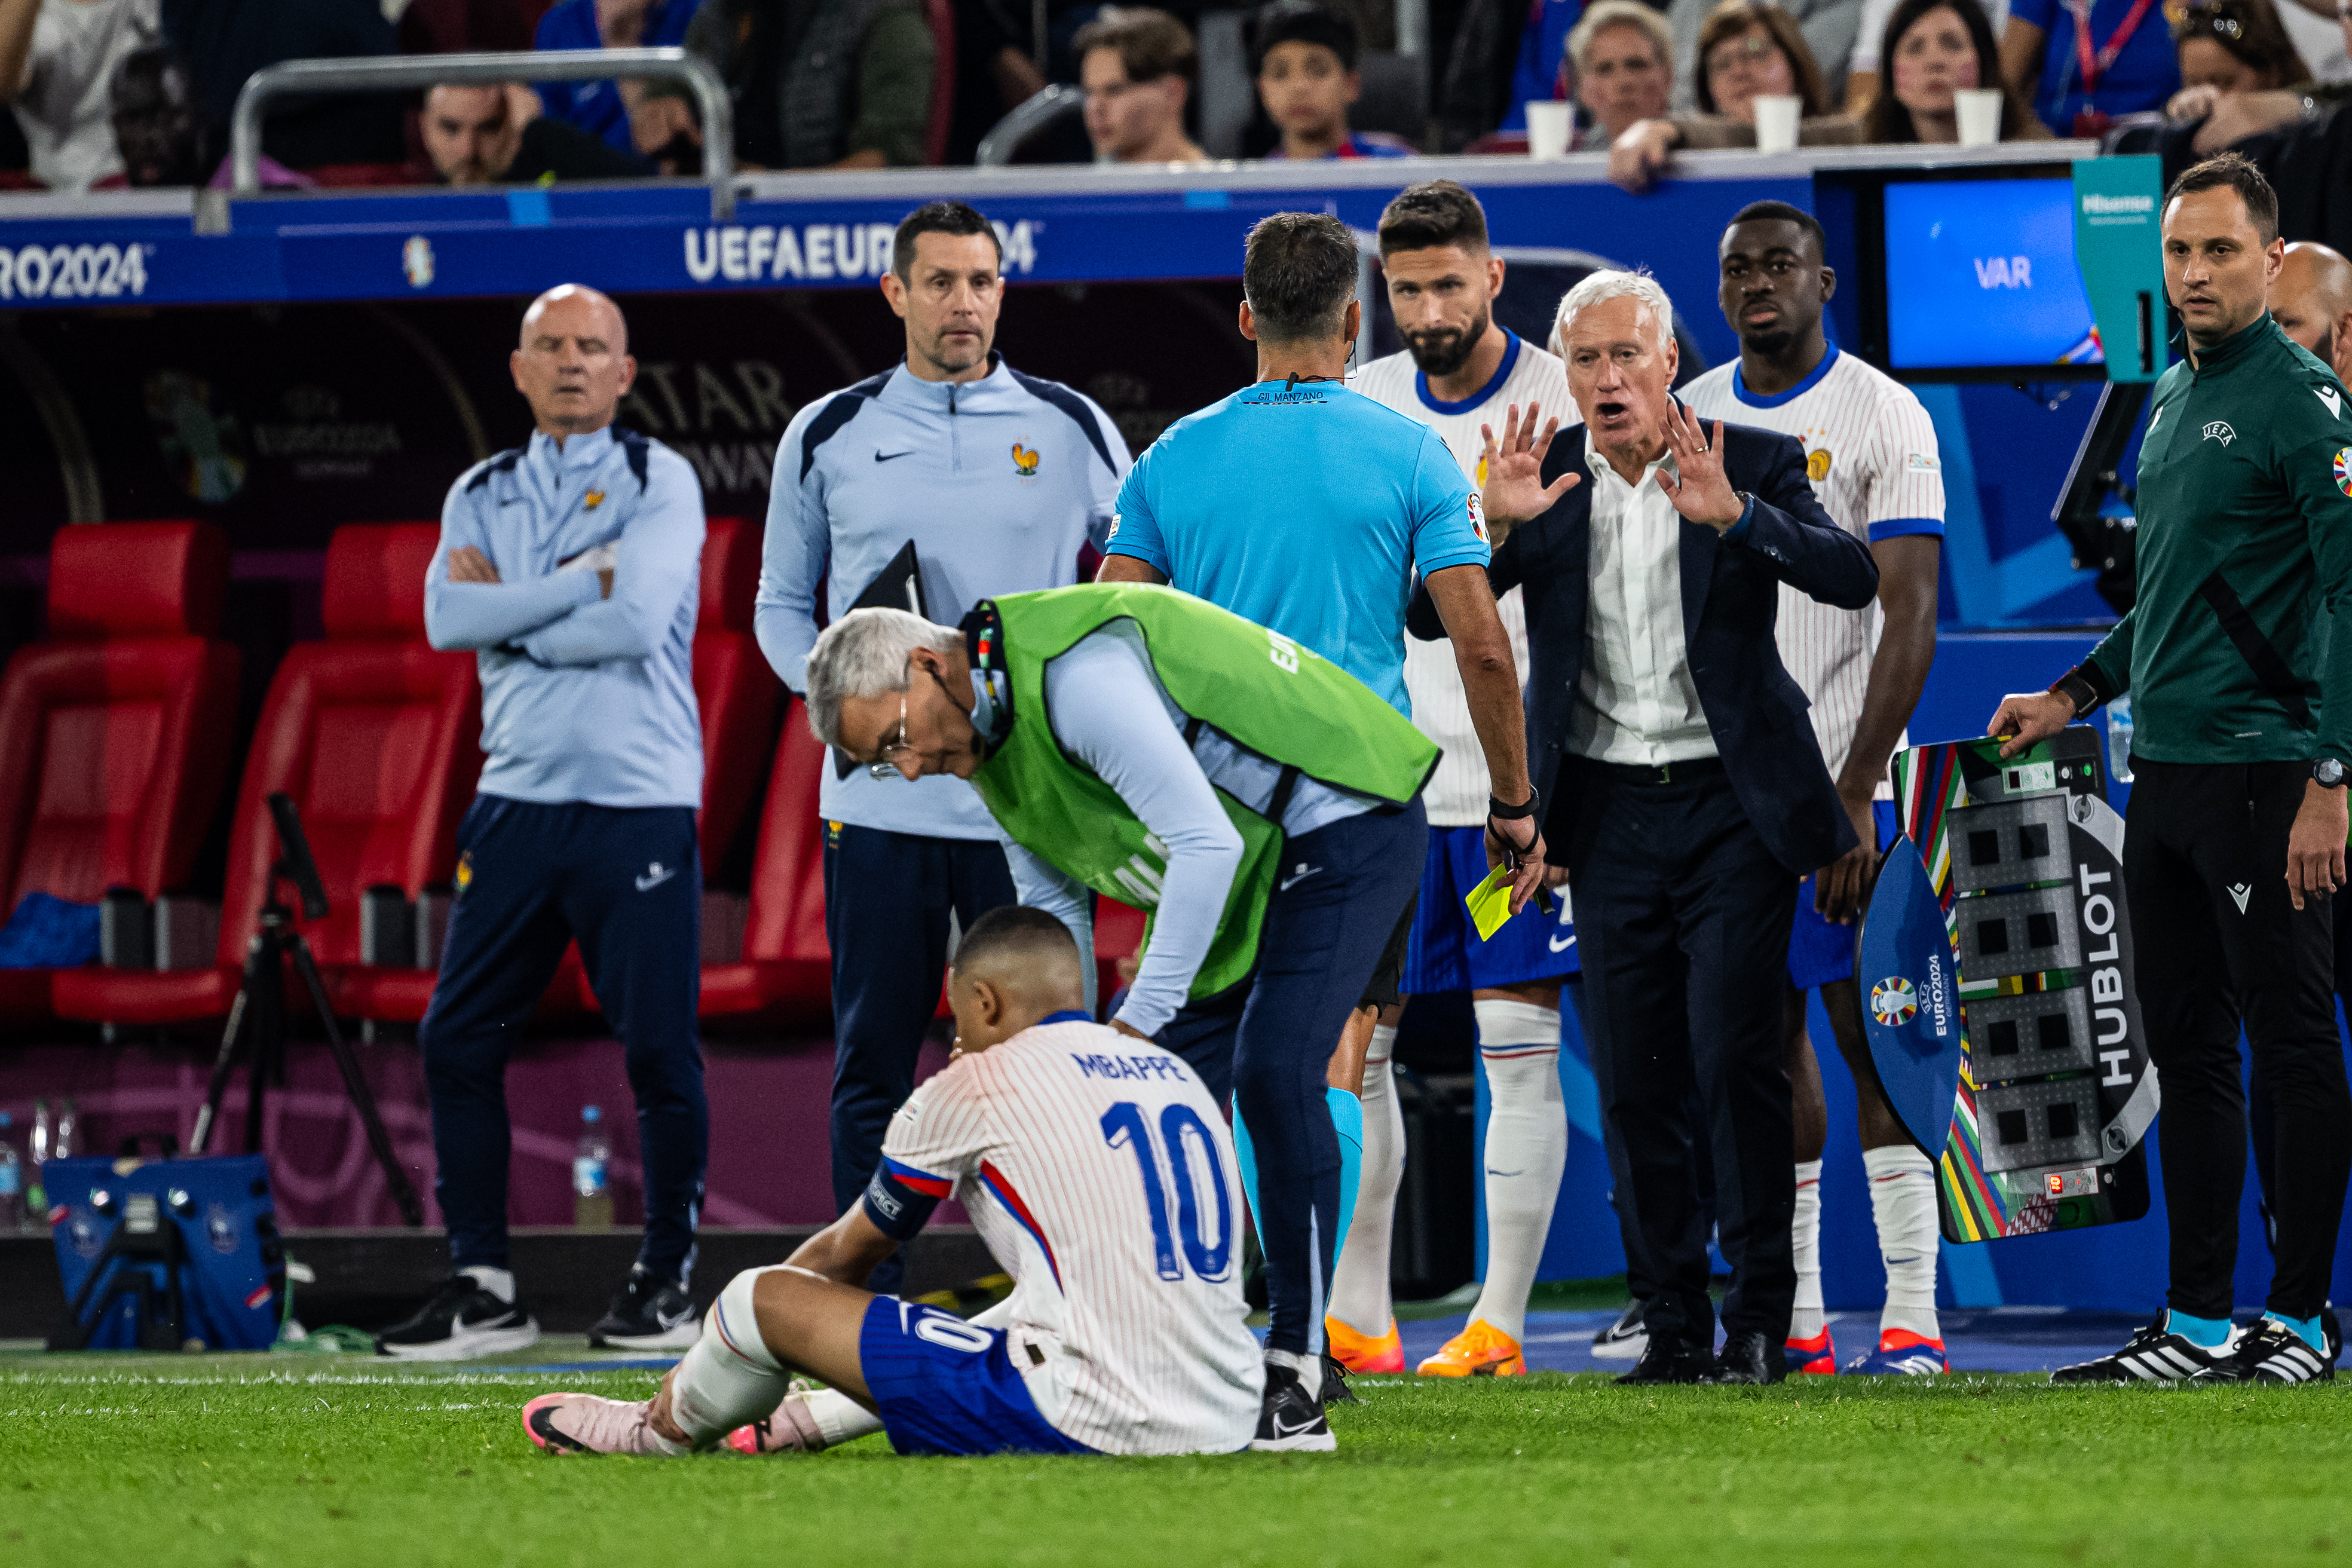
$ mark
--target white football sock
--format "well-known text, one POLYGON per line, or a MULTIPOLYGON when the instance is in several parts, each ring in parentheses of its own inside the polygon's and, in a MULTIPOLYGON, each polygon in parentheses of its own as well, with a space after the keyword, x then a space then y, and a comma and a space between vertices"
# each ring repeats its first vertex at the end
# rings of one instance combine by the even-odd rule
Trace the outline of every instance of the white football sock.
POLYGON ((760 1337, 752 1298, 759 1279, 768 1268, 741 1271, 726 1286, 706 1317, 702 1335, 679 1363, 671 1384, 671 1418, 698 1449, 717 1442, 738 1426, 773 1413, 789 1390, 789 1374, 760 1337))
POLYGON ((1487 1265, 1480 1294, 1470 1316, 1517 1340, 1524 1336, 1527 1299, 1540 1260, 1563 1173, 1568 1144, 1568 1130, 1559 1075, 1560 1021, 1558 1010, 1518 1002, 1480 999, 1473 1004, 1479 1034, 1480 1059, 1489 1083, 1490 1109, 1482 1153, 1487 1231, 1487 1265))
POLYGON ((459 1274, 472 1279, 484 1289, 511 1305, 517 1300, 515 1278, 510 1269, 480 1266, 472 1266, 458 1270, 459 1274))
POLYGON ((884 1429, 880 1416, 838 1391, 827 1388, 807 1390, 793 1396, 801 1399, 816 1422, 826 1447, 833 1447, 884 1429))
POLYGON ((1789 1336, 1790 1340, 1811 1340, 1821 1332, 1824 1323, 1819 1247, 1821 1160, 1795 1163, 1796 1193, 1792 1228, 1792 1247, 1797 1282, 1789 1336))
POLYGON ((1906 1144, 1864 1151, 1864 1162, 1869 1176, 1874 1214, 1888 1284, 1880 1331, 1900 1329, 1934 1341, 1941 1338, 1935 1295, 1939 1236, 1934 1165, 1924 1153, 1906 1144))
POLYGON ((1318 1353, 1303 1354, 1269 1348, 1264 1354, 1267 1364, 1287 1367, 1297 1373, 1307 1395, 1311 1399, 1320 1399, 1322 1376, 1322 1356, 1318 1353))
POLYGON ((1333 1279, 1328 1314, 1368 1336, 1384 1335, 1394 1318, 1390 1286, 1391 1255, 1394 1208, 1404 1166, 1404 1139, 1401 1110, 1394 1090, 1391 1060, 1397 1032, 1394 1026, 1374 1026, 1365 1060, 1360 1098, 1363 1113, 1363 1150, 1355 1207, 1333 1279))

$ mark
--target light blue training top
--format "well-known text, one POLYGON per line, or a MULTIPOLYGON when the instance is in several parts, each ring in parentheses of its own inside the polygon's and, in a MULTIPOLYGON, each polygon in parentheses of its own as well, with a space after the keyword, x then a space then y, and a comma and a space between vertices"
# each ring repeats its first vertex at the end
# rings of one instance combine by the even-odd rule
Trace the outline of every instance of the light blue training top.
POLYGON ((615 807, 701 806, 704 757, 691 663, 706 519, 695 470, 672 450, 636 433, 611 426, 557 443, 544 433, 467 471, 450 489, 425 591, 427 637, 436 649, 478 649, 483 701, 481 794, 539 803, 587 803, 615 807), (501 580, 494 584, 450 582, 447 563, 451 551, 469 544, 488 556, 501 580), (604 599, 596 570, 598 546, 610 546, 614 587, 604 599))
POLYGON ((1452 566, 1489 563, 1490 550, 1476 496, 1442 439, 1430 427, 1338 383, 1268 381, 1255 384, 1176 422, 1138 459, 1121 489, 1107 552, 1142 559, 1175 586, 1304 644, 1354 676, 1409 718, 1412 709, 1403 679, 1404 617, 1415 578, 1452 566))

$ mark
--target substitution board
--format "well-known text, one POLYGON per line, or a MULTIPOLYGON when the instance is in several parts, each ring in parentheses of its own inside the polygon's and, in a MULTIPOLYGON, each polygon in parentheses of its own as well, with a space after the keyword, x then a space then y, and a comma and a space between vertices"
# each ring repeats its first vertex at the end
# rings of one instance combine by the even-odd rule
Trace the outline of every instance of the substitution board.
POLYGON ((2004 761, 1991 738, 1917 746, 1897 755, 1893 768, 1903 833, 1884 861, 1859 937, 1857 980, 1867 988, 1865 1030, 1888 1103, 1917 1145, 1937 1163, 1940 1225, 1946 1239, 1965 1243, 2138 1219, 2150 1202, 2143 1142, 2158 1105, 2137 1004, 2120 863, 2125 823, 2106 800, 2099 732, 2078 725, 2004 761))

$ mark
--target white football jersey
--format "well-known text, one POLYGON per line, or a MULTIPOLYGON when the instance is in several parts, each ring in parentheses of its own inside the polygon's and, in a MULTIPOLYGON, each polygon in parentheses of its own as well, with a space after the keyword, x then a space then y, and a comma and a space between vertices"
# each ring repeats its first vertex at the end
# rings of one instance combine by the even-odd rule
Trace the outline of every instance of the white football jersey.
MULTIPOLYGON (((1459 403, 1433 402, 1411 354, 1403 352, 1374 361, 1350 380, 1355 390, 1436 430, 1475 489, 1484 486, 1481 425, 1490 425, 1500 442, 1508 406, 1540 403, 1544 420, 1559 416, 1564 430, 1578 421, 1561 362, 1549 353, 1508 332, 1509 347, 1495 378, 1481 392, 1459 403)), ((1490 789, 1485 761, 1449 640, 1424 641, 1407 636, 1403 671, 1415 724, 1443 749, 1443 757, 1423 796, 1433 827, 1476 826, 1485 823, 1490 789)), ((1515 587, 1496 603, 1512 647, 1522 689, 1528 678, 1528 652, 1521 592, 1515 587)))
MULTIPOLYGON (((1680 389, 1680 396, 1703 417, 1796 436, 1806 451, 1808 475, 1823 508, 1835 523, 1866 544, 1904 534, 1943 532, 1945 498, 1936 430, 1923 405, 1907 388, 1858 358, 1832 348, 1813 374, 1790 392, 1765 398, 1749 394, 1739 380, 1738 360, 1710 370, 1680 389)), ((1853 612, 1821 603, 1785 584, 1780 587, 1776 636, 1781 661, 1810 699, 1815 733, 1833 779, 1842 769, 1855 734, 1883 620, 1877 603, 1853 612)), ((1891 785, 1882 778, 1876 794, 1888 799, 1891 785)))
POLYGON ((1100 1025, 1076 1020, 1036 1026, 983 1052, 961 1057, 918 1088, 889 1123, 883 1152, 888 1170, 903 1184, 961 1202, 992 1255, 1013 1279, 1008 1350, 1042 1415, 1060 1432, 1098 1451, 1133 1456, 1240 1451, 1254 1436, 1263 1398, 1263 1352, 1248 1327, 1243 1284, 1244 1205, 1232 1139, 1218 1106, 1188 1065, 1172 1052, 1100 1025))

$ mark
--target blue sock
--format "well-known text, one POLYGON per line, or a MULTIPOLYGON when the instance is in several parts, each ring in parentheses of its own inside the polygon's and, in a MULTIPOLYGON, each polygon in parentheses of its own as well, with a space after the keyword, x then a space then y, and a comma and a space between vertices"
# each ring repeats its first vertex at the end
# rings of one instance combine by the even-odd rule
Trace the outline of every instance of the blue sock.
POLYGON ((2320 1318, 2316 1315, 2302 1320, 2290 1319, 2276 1311, 2266 1311, 2263 1316, 2288 1328, 2296 1333, 2313 1349, 2324 1356, 2327 1352, 2320 1318))
MULTIPOLYGON (((1340 1152, 1339 1200, 1334 1255, 1334 1267, 1351 1222, 1360 1172, 1363 1134, 1363 1114, 1360 1098, 1344 1090, 1327 1087, 1327 1102, 1337 1134, 1340 1152)), ((1260 1214, 1254 1146, 1246 1123, 1235 1109, 1232 1129, 1245 1199, 1254 1216, 1260 1214)))
POLYGON ((2208 1319, 2190 1316, 2175 1310, 2168 1310, 2167 1331, 2179 1335, 2201 1349, 2213 1350, 2221 1348, 2227 1341, 2232 1326, 2229 1319, 2208 1319))

